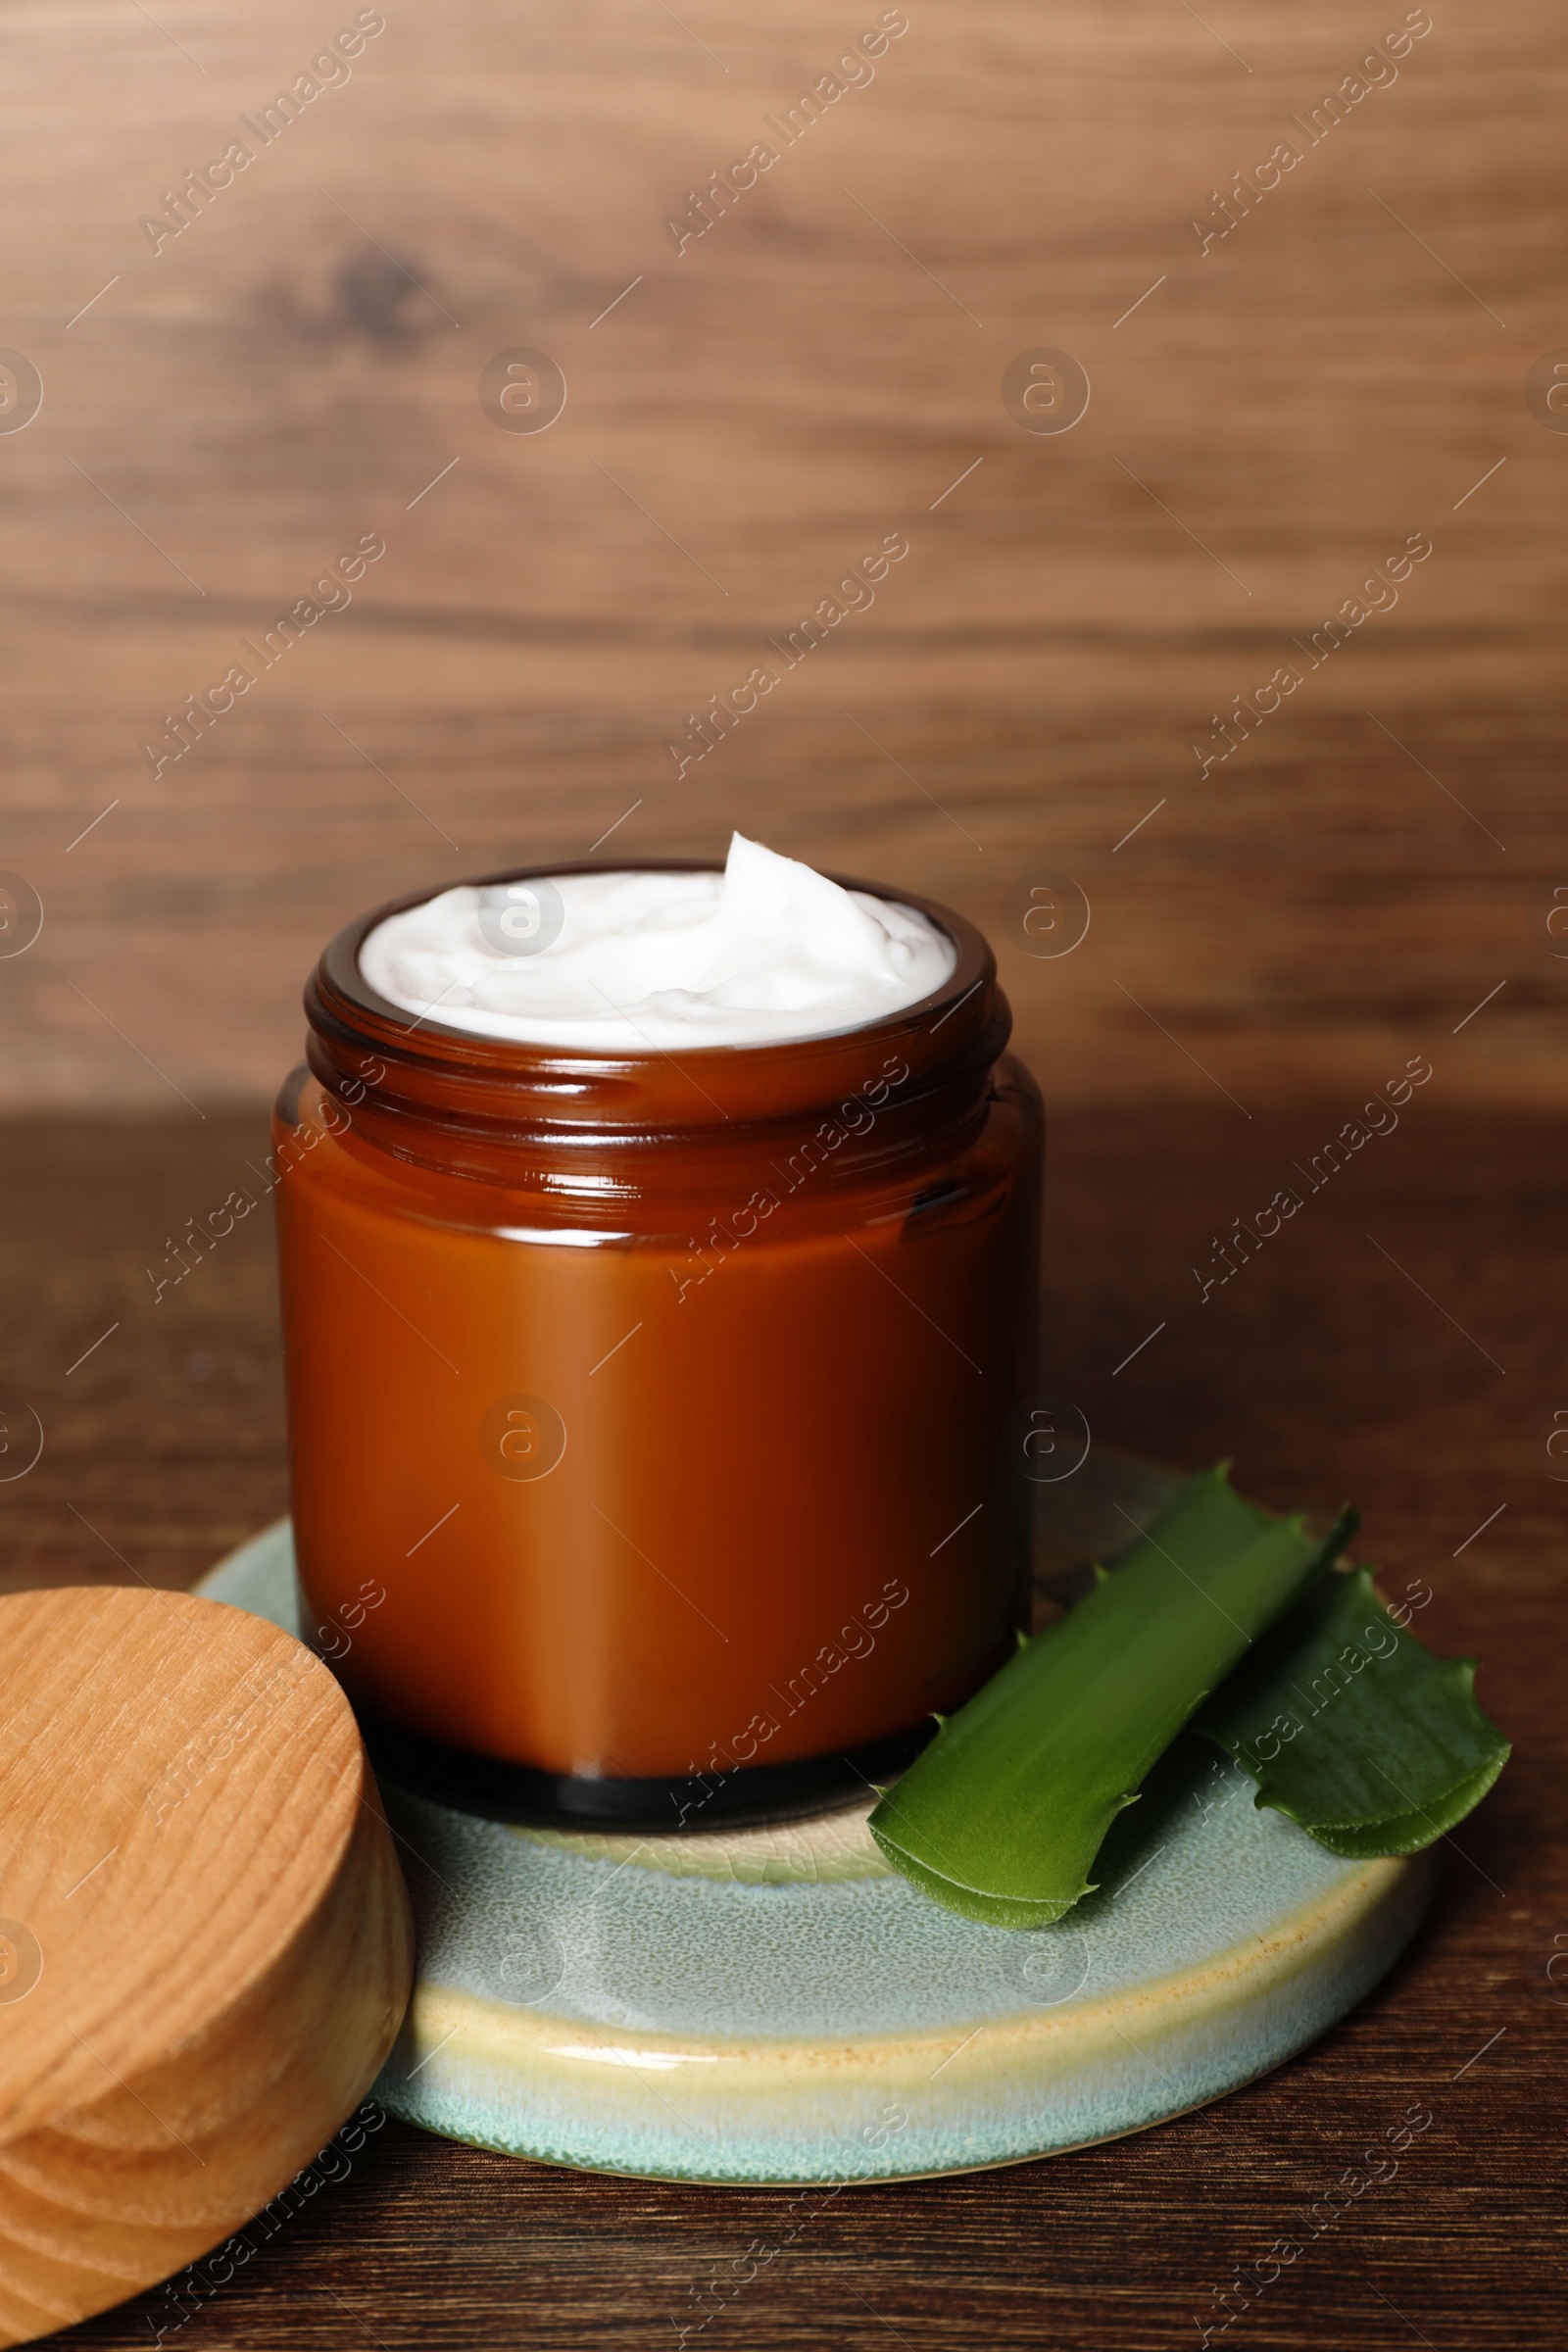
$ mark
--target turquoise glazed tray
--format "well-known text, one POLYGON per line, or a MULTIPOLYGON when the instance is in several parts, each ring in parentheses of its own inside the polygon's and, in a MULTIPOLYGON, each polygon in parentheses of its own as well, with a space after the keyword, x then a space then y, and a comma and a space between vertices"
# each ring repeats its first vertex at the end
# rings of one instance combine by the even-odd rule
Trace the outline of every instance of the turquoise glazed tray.
MULTIPOLYGON (((531 1831, 482 1821, 384 1787, 419 1926, 419 1972, 406 2026, 375 2092, 393 2114, 439 2133, 513 2154, 585 2169, 713 2183, 851 2182, 958 2172, 1016 2162, 1134 2132, 1212 2100, 1277 2066, 1345 2015, 1390 1968, 1418 1926, 1436 1882, 1435 1859, 1344 1861, 1252 1800, 1252 1784, 1216 1751, 1184 1738, 1117 1825, 1097 1868, 1100 1887, 1055 1928, 1021 1934, 971 1924, 932 1904, 889 1869, 864 1827, 871 1801, 772 1828, 637 1837, 531 1831)), ((1097 1452, 1062 1489, 1047 1489, 1046 1572, 1068 1590, 1074 1562, 1115 1555, 1175 1491, 1166 1475, 1097 1452)), ((280 1521, 215 1569, 198 1590, 300 1632, 289 1526, 280 1521)))

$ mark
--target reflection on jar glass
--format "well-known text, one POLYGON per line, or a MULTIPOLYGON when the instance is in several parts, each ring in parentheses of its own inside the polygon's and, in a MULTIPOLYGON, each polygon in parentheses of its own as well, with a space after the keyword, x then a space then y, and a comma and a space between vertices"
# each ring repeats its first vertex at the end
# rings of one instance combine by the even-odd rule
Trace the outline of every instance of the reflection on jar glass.
MULTIPOLYGON (((413 1018, 368 987, 358 952, 386 907, 350 926, 327 950, 307 994, 310 1062, 283 1087, 274 1126, 297 1559, 312 1621, 328 1619, 374 1577, 387 1595, 335 1663, 392 1777, 503 1818, 676 1826, 805 1809, 887 1776, 1009 1655, 1028 1596, 1030 1487, 1007 1458, 1007 1419, 1033 1392, 1042 1111, 1032 1080, 1004 1051, 1010 1019, 985 940, 959 916, 898 894, 954 942, 956 968, 930 997, 858 1028, 792 1043, 632 1053, 521 1043, 413 1018)), ((490 889, 548 877, 486 877, 490 889)))

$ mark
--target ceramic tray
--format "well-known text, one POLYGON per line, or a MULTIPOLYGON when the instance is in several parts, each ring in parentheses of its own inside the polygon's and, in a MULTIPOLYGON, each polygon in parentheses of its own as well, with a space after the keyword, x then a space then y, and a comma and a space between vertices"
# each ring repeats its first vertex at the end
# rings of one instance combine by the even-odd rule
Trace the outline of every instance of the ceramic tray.
MULTIPOLYGON (((1281 2063, 1339 2019, 1385 1974, 1415 1931, 1436 1883, 1434 1859, 1343 1861, 1252 1799, 1252 1784, 1214 1749, 1184 1738, 1117 1824, 1097 1867, 1100 1888, 1054 1928, 1022 1934, 966 1923, 920 1895, 887 1866, 864 1826, 871 1800, 775 1828, 644 1837, 534 1832, 487 1822, 383 1787, 418 1920, 420 1956, 410 2017, 376 2092, 393 2114, 437 2132, 501 2151, 592 2170, 716 2183, 848 2182, 964 2171, 1018 2161, 1141 2130, 1220 2096, 1281 2063)), ((1095 1451, 1076 1478, 1045 1492, 1044 1575, 1065 1590, 1077 1561, 1114 1556, 1170 1497, 1173 1478, 1095 1451)), ((290 1532, 281 1521, 221 1563, 198 1590, 300 1631, 290 1532)))

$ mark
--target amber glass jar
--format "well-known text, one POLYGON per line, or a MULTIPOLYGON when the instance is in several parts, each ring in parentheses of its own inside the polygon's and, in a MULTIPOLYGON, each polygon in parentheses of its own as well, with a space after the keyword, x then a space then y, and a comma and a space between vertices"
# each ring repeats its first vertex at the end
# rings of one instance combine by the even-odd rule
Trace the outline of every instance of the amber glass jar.
POLYGON ((1032 1080, 1004 1051, 1011 1020, 985 939, 957 914, 874 885, 846 882, 919 908, 956 943, 956 968, 935 995, 865 1027, 797 1043, 628 1054, 519 1044, 410 1018, 361 977, 359 949, 391 906, 354 922, 329 946, 308 990, 309 1065, 286 1082, 274 1119, 295 1537, 307 1611, 392 1777, 500 1818, 673 1826, 803 1809, 896 1768, 1009 1653, 1028 1593, 1030 1491, 1004 1442, 1034 1376, 1042 1111, 1032 1080))

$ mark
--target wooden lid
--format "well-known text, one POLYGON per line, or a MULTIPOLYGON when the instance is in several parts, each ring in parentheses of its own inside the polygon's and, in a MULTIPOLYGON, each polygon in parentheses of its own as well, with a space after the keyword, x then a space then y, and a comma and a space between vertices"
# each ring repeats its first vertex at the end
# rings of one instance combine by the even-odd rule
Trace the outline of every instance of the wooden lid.
POLYGON ((220 1602, 149 1590, 92 1587, 0 1596, 0 2344, 14 2344, 105 2308, 185 2266, 261 2209, 327 2140, 369 2087, 399 2030, 412 1980, 412 1936, 407 1895, 354 1719, 333 1675, 301 1643, 270 1624, 220 1602))

